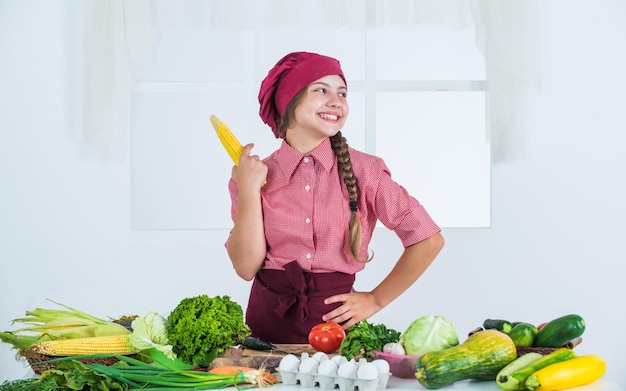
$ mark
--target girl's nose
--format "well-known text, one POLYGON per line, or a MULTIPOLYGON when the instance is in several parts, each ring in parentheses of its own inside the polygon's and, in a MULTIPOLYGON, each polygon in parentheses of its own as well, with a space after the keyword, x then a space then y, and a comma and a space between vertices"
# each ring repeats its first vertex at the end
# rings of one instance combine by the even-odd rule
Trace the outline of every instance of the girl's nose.
POLYGON ((330 107, 341 108, 341 101, 338 99, 332 99, 328 104, 330 107))

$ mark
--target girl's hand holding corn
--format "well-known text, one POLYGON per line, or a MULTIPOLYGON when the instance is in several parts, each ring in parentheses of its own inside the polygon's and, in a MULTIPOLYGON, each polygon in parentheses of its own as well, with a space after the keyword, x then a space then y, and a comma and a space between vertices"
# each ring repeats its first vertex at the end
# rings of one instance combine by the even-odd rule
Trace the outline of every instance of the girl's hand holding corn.
POLYGON ((258 191, 264 184, 266 180, 268 170, 267 166, 263 163, 258 155, 250 155, 251 151, 255 144, 251 143, 244 146, 237 166, 233 166, 232 173, 233 180, 237 183, 240 194, 248 190, 254 190, 258 191))

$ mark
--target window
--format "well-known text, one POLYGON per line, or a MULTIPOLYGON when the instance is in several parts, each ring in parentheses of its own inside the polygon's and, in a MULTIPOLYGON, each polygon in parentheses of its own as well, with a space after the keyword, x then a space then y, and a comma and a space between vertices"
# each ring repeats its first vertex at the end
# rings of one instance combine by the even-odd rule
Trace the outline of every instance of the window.
MULTIPOLYGON (((307 27, 221 29, 178 26, 161 29, 153 66, 140 70, 138 87, 133 95, 131 113, 132 224, 134 229, 227 229, 232 226, 227 186, 231 164, 208 121, 213 113, 227 124, 243 143, 255 142, 255 152, 265 157, 280 144, 258 117, 257 93, 260 82, 277 60, 290 51, 314 51, 338 58, 348 79, 351 114, 343 133, 353 147, 384 157, 396 180, 422 202, 442 227, 488 227, 490 222, 490 152, 485 121, 484 61, 475 48, 473 29, 447 29, 434 26, 368 28, 365 19, 361 26, 315 29, 307 27)), ((364 1, 362 17, 366 19, 367 9, 364 1)))

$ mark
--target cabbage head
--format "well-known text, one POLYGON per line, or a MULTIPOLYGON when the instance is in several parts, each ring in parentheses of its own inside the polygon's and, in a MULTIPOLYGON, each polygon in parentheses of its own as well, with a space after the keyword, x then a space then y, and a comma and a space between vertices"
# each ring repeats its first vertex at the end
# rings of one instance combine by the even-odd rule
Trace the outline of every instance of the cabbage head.
POLYGON ((176 356, 173 352, 173 347, 169 343, 166 331, 166 319, 154 311, 149 311, 145 316, 134 319, 131 325, 133 331, 129 338, 129 344, 139 351, 154 348, 160 351, 170 359, 175 360, 176 356))
POLYGON ((459 340, 458 335, 452 323, 442 316, 425 315, 413 321, 407 328, 402 335, 402 343, 407 355, 422 355, 429 352, 445 349, 459 344, 459 340))

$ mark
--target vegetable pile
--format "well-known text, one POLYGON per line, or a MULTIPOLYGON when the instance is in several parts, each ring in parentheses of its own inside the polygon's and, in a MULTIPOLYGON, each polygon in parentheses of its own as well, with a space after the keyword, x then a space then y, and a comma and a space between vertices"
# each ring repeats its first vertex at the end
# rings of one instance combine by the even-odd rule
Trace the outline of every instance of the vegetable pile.
POLYGON ((502 332, 510 336, 518 348, 539 347, 556 348, 561 347, 568 343, 581 337, 585 330, 585 321, 580 315, 574 314, 568 314, 536 326, 526 322, 511 322, 507 320, 497 319, 487 319, 483 321, 483 329, 494 329, 502 332))
POLYGON ((408 361, 401 357, 414 357, 414 376, 424 388, 437 389, 462 380, 494 381, 504 391, 556 391, 588 384, 601 378, 606 370, 606 363, 599 355, 577 356, 572 349, 580 342, 586 326, 583 318, 576 314, 568 314, 536 326, 528 322, 511 322, 500 319, 485 319, 483 327, 473 331, 463 343, 459 343, 458 336, 452 323, 442 316, 421 316, 411 323, 402 334, 381 324, 375 325, 363 321, 349 328, 339 351, 343 358, 354 361, 355 357, 375 358, 388 356, 392 375, 395 370, 404 373, 402 365, 408 361), (380 350, 391 355, 375 354, 380 350))
POLYGON ((569 314, 537 326, 524 322, 510 322, 499 319, 486 319, 483 323, 483 328, 471 334, 467 340, 460 345, 423 354, 416 363, 416 377, 425 388, 436 389, 464 379, 494 380, 503 391, 556 391, 589 384, 601 378, 606 370, 606 364, 600 356, 592 355, 577 356, 572 349, 572 340, 579 340, 585 329, 585 322, 579 315, 569 314))
MULTIPOLYGON (((280 381, 261 364, 248 366, 218 363, 217 356, 235 345, 247 347, 246 340, 271 352, 280 352, 279 347, 251 338, 249 327, 245 324, 242 307, 227 296, 200 296, 182 299, 166 318, 153 311, 116 320, 102 319, 58 303, 63 309, 36 308, 12 322, 23 324, 12 331, 0 332, 0 340, 11 345, 27 358, 40 379, 24 379, 0 384, 0 391, 59 390, 121 390, 210 389, 247 384, 257 387, 265 387, 280 381), (39 353, 44 357, 35 362, 25 352, 39 353)), ((312 328, 309 343, 318 352, 310 357, 305 352, 300 359, 288 353, 280 363, 278 370, 292 375, 293 384, 331 379, 329 387, 354 378, 358 388, 375 387, 388 376, 413 377, 425 388, 437 389, 462 380, 494 381, 502 391, 557 391, 592 383, 605 375, 606 364, 602 357, 592 354, 578 356, 573 349, 581 340, 586 327, 584 319, 576 314, 568 314, 536 326, 529 322, 513 322, 494 318, 487 319, 461 343, 454 327, 444 316, 419 316, 401 333, 382 324, 373 324, 364 320, 344 330, 337 323, 325 322, 312 328), (338 352, 333 358, 325 354, 338 352), (380 351, 393 353, 385 357, 380 351)))
POLYGON ((207 389, 218 388, 245 383, 263 386, 273 383, 271 374, 263 369, 253 368, 220 368, 221 373, 199 372, 193 368, 204 368, 221 352, 247 338, 251 332, 244 323, 242 307, 227 296, 210 297, 206 295, 182 299, 166 318, 151 310, 144 316, 131 316, 115 321, 98 318, 79 310, 58 303, 64 310, 38 308, 12 321, 25 325, 14 330, 0 333, 1 340, 12 345, 20 354, 30 358, 35 354, 43 355, 31 364, 36 373, 41 375, 41 380, 7 382, 0 386, 1 391, 26 390, 126 390, 139 389, 148 390, 166 387, 207 389))

